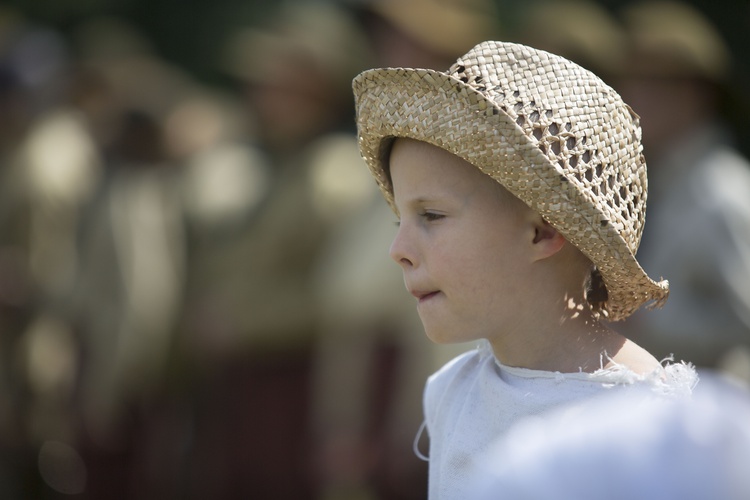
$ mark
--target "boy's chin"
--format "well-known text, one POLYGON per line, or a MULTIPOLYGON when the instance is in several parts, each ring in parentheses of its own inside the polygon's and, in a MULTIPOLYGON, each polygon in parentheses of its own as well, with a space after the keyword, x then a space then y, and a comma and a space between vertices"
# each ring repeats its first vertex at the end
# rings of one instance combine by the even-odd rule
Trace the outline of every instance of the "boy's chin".
POLYGON ((434 343, 444 345, 461 343, 471 341, 471 338, 460 338, 455 331, 447 331, 442 328, 430 328, 423 323, 424 330, 428 339, 434 343))

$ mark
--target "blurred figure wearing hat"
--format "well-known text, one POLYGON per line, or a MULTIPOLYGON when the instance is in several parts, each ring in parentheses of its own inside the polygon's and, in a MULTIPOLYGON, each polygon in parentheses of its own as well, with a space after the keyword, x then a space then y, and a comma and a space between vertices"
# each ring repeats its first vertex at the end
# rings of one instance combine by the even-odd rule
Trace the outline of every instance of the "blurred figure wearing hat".
POLYGON ((310 426, 312 380, 320 325, 319 310, 312 277, 327 238, 340 217, 358 203, 370 180, 351 164, 360 163, 353 128, 350 80, 368 61, 368 47, 354 20, 347 11, 329 2, 283 2, 258 26, 244 28, 229 36, 224 54, 224 69, 232 78, 251 126, 251 142, 263 167, 257 182, 264 184, 251 211, 212 237, 202 238, 194 248, 188 294, 187 347, 191 362, 203 372, 196 388, 196 430, 188 469, 190 488, 197 498, 261 498, 298 499, 314 497, 310 426))
POLYGON ((629 55, 619 81, 619 91, 642 118, 644 150, 649 160, 649 178, 654 202, 650 198, 642 245, 638 255, 647 271, 670 278, 672 293, 663 310, 637 313, 631 320, 631 329, 636 338, 658 356, 665 357, 673 353, 678 359, 687 359, 700 366, 722 368, 750 382, 750 210, 750 164, 734 147, 732 134, 720 111, 722 95, 728 88, 732 62, 729 50, 716 28, 698 11, 682 3, 669 1, 635 3, 621 12, 629 43, 629 55))

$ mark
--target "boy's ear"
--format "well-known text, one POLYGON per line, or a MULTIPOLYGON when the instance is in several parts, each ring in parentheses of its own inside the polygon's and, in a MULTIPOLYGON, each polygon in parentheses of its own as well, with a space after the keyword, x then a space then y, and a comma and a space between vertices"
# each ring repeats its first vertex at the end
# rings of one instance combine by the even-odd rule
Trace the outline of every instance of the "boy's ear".
POLYGON ((553 256, 562 249, 566 241, 562 234, 560 233, 551 225, 545 220, 540 217, 534 225, 535 232, 533 242, 534 253, 537 261, 539 260, 553 256))

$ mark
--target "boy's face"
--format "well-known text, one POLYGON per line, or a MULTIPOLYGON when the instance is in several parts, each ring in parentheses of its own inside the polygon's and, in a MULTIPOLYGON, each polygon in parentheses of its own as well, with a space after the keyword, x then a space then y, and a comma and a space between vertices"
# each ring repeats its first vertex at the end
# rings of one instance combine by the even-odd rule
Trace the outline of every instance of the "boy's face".
POLYGON ((397 139, 389 158, 396 205, 400 213, 400 225, 390 251, 391 256, 402 268, 407 289, 418 299, 418 311, 428 337, 438 343, 471 341, 482 338, 493 339, 512 329, 515 320, 529 303, 524 297, 526 278, 531 261, 527 250, 534 237, 532 210, 471 164, 438 147, 408 139, 397 139))

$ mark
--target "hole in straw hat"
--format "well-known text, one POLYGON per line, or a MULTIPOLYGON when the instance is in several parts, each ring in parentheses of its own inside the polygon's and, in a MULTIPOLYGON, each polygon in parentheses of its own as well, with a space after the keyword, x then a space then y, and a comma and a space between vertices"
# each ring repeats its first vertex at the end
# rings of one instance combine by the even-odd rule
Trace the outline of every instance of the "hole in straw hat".
POLYGON ((612 202, 608 204, 613 208, 618 209, 621 215, 627 215, 626 212, 626 207, 623 206, 622 201, 622 200, 619 193, 615 192, 611 201, 612 202))
POLYGON ((608 299, 608 292, 600 271, 595 267, 590 275, 586 295, 587 301, 596 309, 602 308, 608 299))

